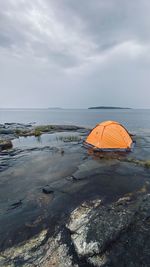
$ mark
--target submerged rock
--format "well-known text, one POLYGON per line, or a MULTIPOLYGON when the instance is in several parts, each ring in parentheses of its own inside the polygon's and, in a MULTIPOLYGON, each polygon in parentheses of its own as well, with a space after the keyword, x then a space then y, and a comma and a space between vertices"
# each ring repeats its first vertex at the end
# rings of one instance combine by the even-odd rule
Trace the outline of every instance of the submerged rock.
POLYGON ((22 200, 19 200, 19 201, 12 204, 11 205, 9 209, 8 210, 16 209, 17 208, 21 206, 22 206, 23 202, 22 204, 22 200))
POLYGON ((49 186, 44 186, 46 187, 42 188, 42 192, 45 194, 53 194, 54 193, 54 189, 53 191, 49 186))

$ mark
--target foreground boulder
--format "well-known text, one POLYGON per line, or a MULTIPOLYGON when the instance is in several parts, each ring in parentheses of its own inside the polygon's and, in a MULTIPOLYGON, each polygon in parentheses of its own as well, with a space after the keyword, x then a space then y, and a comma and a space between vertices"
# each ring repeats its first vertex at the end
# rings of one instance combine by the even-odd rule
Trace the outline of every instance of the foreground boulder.
POLYGON ((21 266, 32 267, 30 266, 55 267, 90 267, 94 266, 99 267, 110 267, 127 266, 132 267, 149 266, 150 250, 150 194, 145 195, 135 196, 126 196, 113 203, 104 205, 101 200, 97 199, 93 201, 83 203, 71 213, 67 224, 60 227, 54 236, 48 237, 48 229, 44 230, 36 236, 26 241, 4 251, 0 253, 0 266, 4 267, 9 266, 14 267, 21 266))
POLYGON ((70 231, 72 241, 76 252, 81 260, 87 261, 87 264, 91 264, 91 266, 109 266, 107 267, 116 266, 149 266, 150 249, 150 195, 147 195, 135 200, 127 196, 110 205, 103 205, 97 201, 93 205, 85 203, 72 212, 69 223, 68 222, 67 227, 70 231))
POLYGON ((67 244, 62 242, 63 237, 61 232, 57 235, 55 237, 47 238, 47 230, 43 230, 43 231, 34 237, 25 242, 24 242, 17 246, 8 249, 1 253, 0 254, 0 266, 7 267, 19 267, 17 266, 31 267, 35 266, 40 267, 52 267, 50 266, 57 267, 79 267, 78 264, 74 264, 73 261, 73 256, 69 254, 69 249, 67 245, 67 244))

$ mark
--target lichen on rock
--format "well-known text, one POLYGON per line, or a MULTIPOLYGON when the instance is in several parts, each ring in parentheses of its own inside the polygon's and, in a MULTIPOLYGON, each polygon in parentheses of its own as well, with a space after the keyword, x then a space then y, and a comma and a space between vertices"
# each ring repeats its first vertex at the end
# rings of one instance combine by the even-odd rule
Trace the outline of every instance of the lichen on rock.
MULTIPOLYGON (((27 241, 7 249, 3 252, 0 253, 0 266, 6 267, 10 265, 11 266, 18 266, 19 262, 25 263, 27 261, 31 261, 32 259, 32 263, 36 258, 37 256, 35 252, 35 251, 41 244, 46 237, 47 231, 48 230, 44 230, 36 236, 27 241)), ((33 266, 31 265, 25 265, 28 266, 33 266)), ((23 266, 25 266, 24 264, 23 266)))
POLYGON ((95 266, 107 266, 107 263, 110 262, 108 250, 112 247, 112 243, 117 243, 117 241, 123 233, 127 231, 131 224, 136 224, 137 216, 138 212, 144 212, 148 210, 150 198, 148 194, 147 197, 142 196, 138 198, 133 199, 128 196, 120 199, 114 203, 107 205, 97 205, 97 207, 85 206, 83 204, 72 212, 69 223, 68 222, 67 226, 70 231, 72 241, 74 245, 76 251, 80 258, 85 258, 87 261, 95 266))

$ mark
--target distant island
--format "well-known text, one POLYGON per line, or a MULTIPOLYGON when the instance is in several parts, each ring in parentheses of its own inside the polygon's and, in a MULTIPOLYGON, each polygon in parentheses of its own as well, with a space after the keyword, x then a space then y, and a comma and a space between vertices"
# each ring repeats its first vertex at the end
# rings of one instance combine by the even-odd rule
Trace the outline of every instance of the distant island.
POLYGON ((132 109, 130 108, 124 107, 120 107, 108 106, 99 106, 95 107, 90 107, 87 109, 132 109))

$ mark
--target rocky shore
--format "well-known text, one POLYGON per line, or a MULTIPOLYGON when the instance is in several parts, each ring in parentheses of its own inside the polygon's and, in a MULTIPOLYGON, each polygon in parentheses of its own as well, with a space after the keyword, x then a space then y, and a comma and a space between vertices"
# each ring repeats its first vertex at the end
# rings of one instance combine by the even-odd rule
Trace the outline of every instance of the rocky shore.
POLYGON ((148 147, 150 140, 149 136, 136 136, 136 147, 133 153, 125 154, 93 154, 91 150, 86 150, 82 144, 89 130, 75 126, 64 126, 54 125, 38 126, 18 124, 5 124, 0 126, 0 222, 0 267, 16 267, 21 266, 30 267, 34 266, 43 267, 94 267, 149 266, 150 249, 150 170, 148 162, 150 155, 148 147))
POLYGON ((48 125, 34 126, 31 124, 26 125, 28 124, 8 123, 4 123, 6 124, 0 124, 0 151, 7 149, 12 148, 12 144, 11 140, 15 138, 18 138, 22 136, 25 137, 29 136, 33 136, 37 137, 43 135, 41 134, 45 133, 64 132, 69 131, 69 132, 82 130, 82 131, 86 130, 84 128, 76 126, 68 125, 48 125))

